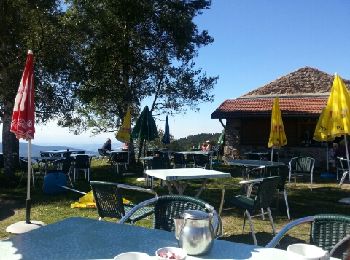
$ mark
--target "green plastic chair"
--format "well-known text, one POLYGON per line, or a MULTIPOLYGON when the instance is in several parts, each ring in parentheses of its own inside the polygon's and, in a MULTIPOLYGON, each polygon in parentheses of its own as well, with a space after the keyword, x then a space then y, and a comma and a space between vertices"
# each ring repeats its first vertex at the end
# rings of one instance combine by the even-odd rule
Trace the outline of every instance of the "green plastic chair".
MULTIPOLYGON (((106 217, 122 219, 137 203, 123 203, 123 198, 126 192, 128 191, 133 193, 138 192, 143 193, 142 196, 146 193, 150 194, 153 196, 157 197, 157 193, 150 189, 146 189, 136 186, 115 183, 109 182, 95 181, 91 181, 90 183, 94 196, 100 220, 106 217)), ((127 221, 133 223, 150 215, 153 214, 154 209, 151 207, 146 207, 139 210, 127 221)))
POLYGON ((133 215, 138 210, 152 205, 154 208, 154 212, 153 229, 159 229, 171 232, 175 231, 174 218, 181 218, 185 210, 200 210, 209 213, 213 213, 214 220, 213 221, 215 235, 220 236, 222 233, 222 229, 221 220, 214 208, 209 204, 202 200, 193 197, 181 195, 167 195, 161 196, 148 200, 142 202, 136 206, 123 217, 118 223, 124 223, 128 221, 133 215))
POLYGON ((311 223, 310 236, 310 244, 312 244, 322 248, 330 253, 331 257, 343 245, 350 240, 350 216, 346 215, 334 214, 319 214, 321 215, 309 216, 297 219, 289 223, 283 227, 280 232, 265 246, 270 248, 272 247, 276 247, 281 239, 287 234, 289 230, 299 225, 309 222, 311 223))
POLYGON ((315 159, 310 157, 294 157, 290 160, 289 165, 289 183, 291 179, 293 176, 296 183, 296 177, 301 176, 310 176, 311 180, 311 189, 312 191, 313 177, 313 173, 314 169, 315 159))
MULTIPOLYGON (((274 194, 276 194, 277 188, 280 181, 280 176, 273 176, 271 177, 263 178, 255 180, 249 185, 254 185, 257 189, 256 195, 250 197, 250 192, 246 195, 236 195, 234 198, 227 200, 227 204, 231 205, 244 210, 244 215, 243 232, 245 227, 246 217, 248 217, 250 228, 255 245, 257 245, 257 242, 252 221, 252 217, 257 216, 264 216, 266 213, 269 217, 273 232, 275 235, 275 228, 270 208, 271 202, 272 204, 274 194), (263 210, 266 209, 266 212, 263 210)), ((252 191, 252 186, 247 189, 252 191)))

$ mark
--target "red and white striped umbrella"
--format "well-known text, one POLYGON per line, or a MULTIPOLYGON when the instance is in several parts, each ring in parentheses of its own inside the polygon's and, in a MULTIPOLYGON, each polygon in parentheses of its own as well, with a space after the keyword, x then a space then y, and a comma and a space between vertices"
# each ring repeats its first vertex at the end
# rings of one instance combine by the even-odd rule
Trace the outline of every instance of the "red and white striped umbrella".
POLYGON ((33 52, 29 49, 25 66, 15 100, 10 131, 14 133, 18 139, 24 139, 28 141, 28 161, 27 184, 26 213, 26 220, 15 223, 7 227, 6 231, 12 233, 20 234, 40 227, 44 225, 44 223, 40 221, 30 221, 31 201, 30 194, 31 160, 31 139, 34 139, 35 128, 34 127, 34 114, 35 110, 34 99, 34 75, 33 52))
POLYGON ((33 67, 34 69, 33 60, 33 52, 29 49, 28 53, 25 67, 19 87, 15 100, 10 131, 14 133, 18 139, 22 138, 26 140, 34 139, 35 128, 34 127, 34 113, 35 109, 34 102, 34 78, 33 67))

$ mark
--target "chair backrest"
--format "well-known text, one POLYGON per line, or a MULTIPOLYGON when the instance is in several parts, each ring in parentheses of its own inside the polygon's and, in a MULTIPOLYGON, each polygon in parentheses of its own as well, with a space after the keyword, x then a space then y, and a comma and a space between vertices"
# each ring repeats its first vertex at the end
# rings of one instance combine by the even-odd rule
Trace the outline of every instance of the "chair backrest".
POLYGON ((94 196, 98 213, 101 218, 107 217, 116 218, 120 218, 125 215, 125 211, 123 203, 122 196, 118 188, 118 184, 116 183, 105 182, 91 181, 90 184, 93 191, 94 196))
POLYGON ((128 163, 129 157, 129 156, 128 152, 113 152, 115 153, 111 153, 111 159, 112 163, 119 163, 123 164, 128 163))
POLYGON ((164 196, 159 196, 155 204, 154 215, 155 213, 154 224, 154 229, 160 229, 168 231, 175 231, 174 218, 181 218, 184 211, 187 210, 199 210, 203 211, 208 212, 211 206, 205 202, 199 199, 187 196, 179 195, 168 195, 164 196))
POLYGON ((73 159, 73 158, 69 156, 70 157, 67 157, 63 159, 60 161, 62 164, 62 171, 65 173, 69 173, 69 169, 70 170, 73 159))
POLYGON ((339 169, 343 170, 347 170, 349 169, 347 159, 342 157, 337 157, 336 160, 336 167, 339 169))
POLYGON ((287 165, 283 165, 283 166, 276 167, 276 170, 279 172, 277 173, 280 178, 280 180, 278 184, 277 189, 280 191, 284 191, 286 183, 287 183, 289 171, 288 173, 288 167, 287 165))
POLYGON ((204 154, 195 154, 194 157, 195 166, 197 167, 201 167, 206 168, 208 165, 209 167, 209 156, 204 154))
POLYGON ((268 177, 263 179, 263 181, 258 184, 258 188, 256 197, 255 198, 254 208, 257 209, 265 208, 270 207, 271 204, 273 199, 273 195, 276 193, 277 187, 280 181, 280 177, 278 176, 271 176, 273 177, 268 177))
POLYGON ((335 214, 322 214, 314 216, 314 220, 312 223, 310 238, 310 243, 311 243, 324 249, 329 251, 341 240, 346 236, 350 235, 350 216, 335 214))
POLYGON ((186 157, 186 164, 191 165, 191 164, 195 164, 194 158, 194 154, 187 154, 186 157))
POLYGON ((169 158, 163 157, 162 157, 156 156, 158 157, 153 157, 152 162, 152 169, 166 169, 170 168, 170 163, 169 158))
POLYGON ((74 167, 76 168, 83 169, 90 168, 90 159, 88 155, 79 154, 75 156, 75 160, 74 167))
POLYGON ((178 153, 174 153, 174 162, 175 166, 178 165, 185 165, 185 158, 184 154, 178 153))
POLYGON ((127 197, 132 195, 133 199, 138 200, 128 204, 128 208, 136 204, 140 201, 142 201, 146 198, 153 197, 157 197, 157 193, 150 189, 146 189, 136 186, 114 183, 110 182, 94 181, 89 181, 92 188, 99 216, 102 218, 106 217, 117 218, 122 218, 126 212, 126 208, 124 204, 123 198, 129 199, 127 197))
POLYGON ((294 171, 302 173, 310 173, 312 172, 314 167, 315 159, 310 157, 296 157, 292 158, 289 164, 291 168, 292 171, 294 171))

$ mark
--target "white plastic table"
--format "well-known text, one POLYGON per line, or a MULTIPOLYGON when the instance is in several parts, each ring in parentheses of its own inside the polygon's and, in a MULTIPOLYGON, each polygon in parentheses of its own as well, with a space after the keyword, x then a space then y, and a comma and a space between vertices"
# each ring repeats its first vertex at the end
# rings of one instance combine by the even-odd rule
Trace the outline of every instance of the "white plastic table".
POLYGON ((199 191, 197 192, 196 197, 198 197, 205 187, 206 183, 207 183, 208 179, 217 178, 230 178, 232 174, 218 171, 214 170, 210 170, 201 168, 176 168, 174 169, 164 169, 146 170, 145 173, 146 175, 164 180, 167 184, 168 188, 170 194, 172 194, 172 189, 171 184, 175 187, 178 193, 179 194, 183 194, 186 188, 187 184, 186 182, 180 182, 183 181, 197 179, 203 179, 202 185, 199 191))
MULTIPOLYGON (((111 259, 120 253, 132 251, 143 252, 153 256, 158 248, 168 246, 173 246, 177 247, 177 241, 174 234, 170 232, 104 221, 100 221, 84 218, 70 218, 57 222, 23 234, 15 236, 7 240, 0 241, 0 259, 12 260, 15 259, 111 259)), ((215 240, 213 247, 208 254, 201 256, 188 256, 185 260, 212 259, 228 260, 241 259, 251 259, 255 260, 262 259, 288 259, 287 252, 283 250, 275 249, 261 248, 251 245, 220 240, 215 240)))

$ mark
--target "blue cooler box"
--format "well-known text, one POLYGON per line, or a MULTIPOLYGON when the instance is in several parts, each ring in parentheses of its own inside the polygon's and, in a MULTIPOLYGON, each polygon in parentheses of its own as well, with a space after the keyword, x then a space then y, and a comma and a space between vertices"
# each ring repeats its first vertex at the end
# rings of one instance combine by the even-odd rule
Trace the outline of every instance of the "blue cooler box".
POLYGON ((66 191, 67 190, 61 187, 62 186, 66 186, 67 184, 67 179, 66 175, 62 172, 48 172, 44 178, 43 191, 44 193, 49 194, 54 194, 61 193, 66 191))

